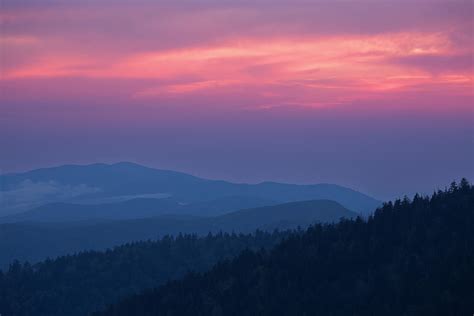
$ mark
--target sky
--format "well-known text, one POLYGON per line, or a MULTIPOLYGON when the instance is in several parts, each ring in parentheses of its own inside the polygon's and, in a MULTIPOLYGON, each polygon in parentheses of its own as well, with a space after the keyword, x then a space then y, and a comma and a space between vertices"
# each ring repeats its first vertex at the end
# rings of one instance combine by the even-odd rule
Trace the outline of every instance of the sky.
POLYGON ((416 192, 429 193, 465 176, 474 182, 474 34, 474 1, 383 0, 333 1, 224 1, 160 1, 86 0, 64 1, 1 0, 0 6, 0 168, 3 174, 62 164, 131 161, 154 167, 181 171, 208 178, 242 182, 274 181, 296 183, 334 183, 351 187, 383 200, 416 192))

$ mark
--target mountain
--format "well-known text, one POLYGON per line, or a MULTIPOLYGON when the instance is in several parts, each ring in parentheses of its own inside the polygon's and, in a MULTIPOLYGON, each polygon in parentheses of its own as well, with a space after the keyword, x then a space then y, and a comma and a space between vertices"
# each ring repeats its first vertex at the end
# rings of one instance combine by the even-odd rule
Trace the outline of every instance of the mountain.
POLYGON ((293 202, 282 204, 258 208, 241 210, 220 216, 213 220, 213 226, 217 229, 222 229, 226 231, 238 231, 251 232, 258 229, 271 230, 278 228, 282 229, 295 228, 299 226, 305 227, 309 224, 317 222, 330 223, 339 221, 342 218, 356 218, 358 214, 348 210, 335 201, 325 200, 312 200, 310 201, 293 202))
MULTIPOLYGON (((7 174, 0 176, 0 214, 5 216, 24 212, 50 203, 87 204, 104 204, 117 203, 139 198, 170 198, 182 205, 189 205, 187 210, 196 215, 208 214, 204 204, 224 199, 237 201, 234 197, 253 199, 257 204, 246 204, 245 208, 262 206, 259 201, 269 201, 274 204, 297 201, 322 199, 333 200, 353 211, 364 214, 372 212, 381 202, 357 191, 331 184, 299 185, 268 182, 257 184, 239 184, 216 180, 209 180, 174 171, 160 170, 125 162, 109 165, 105 164, 81 165, 67 165, 58 167, 39 169, 23 173, 7 174)), ((212 215, 238 209, 232 206, 224 207, 220 206, 215 209, 211 207, 207 208, 212 215)), ((155 211, 162 214, 167 211, 165 207, 155 211)), ((51 208, 57 208, 56 204, 51 208)))
POLYGON ((278 205, 242 210, 214 217, 198 217, 186 215, 165 215, 143 219, 63 222, 21 222, 5 224, 0 224, 0 267, 7 265, 16 259, 36 262, 47 257, 53 257, 86 250, 98 250, 133 241, 152 239, 169 234, 174 235, 181 233, 192 233, 203 235, 213 232, 225 231, 230 232, 252 232, 258 229, 267 230, 296 228, 298 226, 305 227, 315 222, 336 222, 342 217, 349 218, 356 217, 357 214, 345 208, 336 202, 325 200, 293 202, 278 205))
POLYGON ((232 212, 237 210, 244 209, 275 205, 279 203, 274 200, 248 195, 238 196, 234 195, 217 198, 213 200, 198 202, 183 205, 175 212, 185 214, 195 214, 201 216, 216 216, 232 212))
POLYGON ((464 179, 459 186, 453 184, 447 191, 435 193, 432 197, 415 196, 413 201, 406 199, 386 204, 367 219, 345 220, 333 225, 314 225, 304 233, 291 236, 270 251, 245 251, 231 261, 223 261, 207 272, 189 274, 181 280, 170 282, 163 286, 127 298, 94 316, 151 315, 373 315, 471 315, 474 308, 474 188, 464 179))
POLYGON ((215 200, 185 204, 181 203, 173 198, 134 198, 121 202, 97 204, 79 204, 59 202, 46 204, 25 212, 2 217, 0 217, 0 223, 10 223, 26 221, 49 222, 85 221, 104 220, 115 220, 136 219, 160 216, 163 215, 190 215, 199 214, 199 216, 214 216, 245 208, 267 206, 278 203, 268 200, 250 196, 230 196, 220 198, 215 200))
POLYGON ((57 222, 78 221, 112 219, 118 220, 135 218, 159 216, 180 207, 179 203, 172 199, 168 198, 159 199, 143 198, 138 198, 127 200, 123 202, 86 205, 60 202, 47 204, 35 208, 29 211, 0 218, 0 222, 6 223, 9 222, 33 221, 44 222, 57 222))

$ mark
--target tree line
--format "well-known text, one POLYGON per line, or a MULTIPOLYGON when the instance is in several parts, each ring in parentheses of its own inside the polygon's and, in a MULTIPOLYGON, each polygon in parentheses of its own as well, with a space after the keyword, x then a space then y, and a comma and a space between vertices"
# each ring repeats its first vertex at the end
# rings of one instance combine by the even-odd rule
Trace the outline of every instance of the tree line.
POLYGON ((5 272, 0 271, 0 315, 5 316, 65 316, 83 316, 102 308, 126 296, 143 291, 144 289, 156 287, 170 280, 177 279, 192 271, 198 272, 207 270, 220 260, 232 258, 246 249, 258 250, 262 248, 270 248, 289 235, 291 231, 278 231, 270 232, 257 231, 252 234, 218 233, 200 237, 190 234, 180 234, 176 237, 166 236, 159 240, 152 240, 130 243, 105 251, 88 251, 47 260, 33 265, 27 262, 22 263, 18 261, 13 262, 5 272))

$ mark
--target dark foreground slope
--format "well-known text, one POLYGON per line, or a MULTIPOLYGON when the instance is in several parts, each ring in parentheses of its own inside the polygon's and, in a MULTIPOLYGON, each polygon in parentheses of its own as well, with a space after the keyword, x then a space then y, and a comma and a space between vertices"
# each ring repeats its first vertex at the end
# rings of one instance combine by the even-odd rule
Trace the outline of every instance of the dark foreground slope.
POLYGON ((32 222, 6 224, 0 224, 0 269, 7 266, 15 259, 32 262, 85 250, 101 250, 133 241, 153 239, 167 235, 175 235, 181 233, 194 233, 202 236, 212 232, 216 233, 220 231, 250 233, 258 229, 267 230, 296 228, 297 226, 306 227, 315 222, 337 222, 341 217, 354 218, 357 214, 348 210, 341 205, 333 201, 323 200, 308 201, 294 202, 271 206, 242 210, 221 216, 200 218, 196 217, 176 216, 163 216, 151 218, 114 221, 108 220, 101 222, 38 223, 32 222))
POLYGON ((430 198, 415 197, 413 201, 405 200, 387 204, 366 221, 360 220, 347 220, 335 225, 315 225, 303 234, 293 236, 269 252, 261 251, 246 251, 233 260, 220 263, 207 273, 189 275, 184 279, 127 299, 96 316, 147 315, 392 315, 471 315, 474 309, 474 188, 464 180, 459 187, 453 185, 448 191, 437 193, 430 198))
POLYGON ((176 238, 166 237, 157 241, 145 241, 124 245, 105 252, 87 252, 45 261, 34 265, 15 263, 3 274, 0 270, 0 312, 5 316, 83 316, 117 301, 121 297, 163 284, 166 281, 180 278, 190 271, 205 271, 218 261, 236 256, 245 249, 257 250, 272 247, 289 235, 290 231, 267 233, 259 231, 251 235, 219 234, 199 238, 194 235, 180 235, 176 238))

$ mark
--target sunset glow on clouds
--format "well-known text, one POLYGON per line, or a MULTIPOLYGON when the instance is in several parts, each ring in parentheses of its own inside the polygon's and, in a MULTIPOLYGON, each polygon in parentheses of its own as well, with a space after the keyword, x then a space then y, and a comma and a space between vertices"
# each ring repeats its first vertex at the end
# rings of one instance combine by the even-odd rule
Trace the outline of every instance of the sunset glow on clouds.
POLYGON ((104 81, 124 79, 145 79, 149 82, 142 88, 134 88, 128 91, 129 99, 209 94, 245 89, 253 93, 257 102, 269 107, 290 104, 309 106, 344 104, 367 98, 380 98, 384 92, 398 92, 437 89, 441 84, 449 95, 472 95, 473 76, 472 59, 472 22, 462 10, 469 8, 469 2, 450 4, 446 2, 431 3, 392 2, 372 5, 374 12, 388 16, 386 21, 378 17, 355 23, 354 19, 363 17, 349 15, 347 11, 360 10, 361 5, 356 2, 343 2, 330 7, 325 2, 299 6, 282 3, 261 3, 253 5, 219 4, 207 2, 187 6, 164 3, 142 2, 136 6, 123 2, 112 5, 109 1, 88 2, 83 6, 61 2, 43 7, 20 1, 18 5, 5 5, 2 15, 4 33, 1 41, 4 64, 3 81, 16 80, 18 86, 30 78, 47 80, 60 77, 99 78, 104 81), (420 12, 409 14, 399 7, 420 12), (443 10, 455 11, 443 18, 443 10), (332 27, 336 20, 342 27, 332 27), (388 28, 383 24, 398 23, 388 28), (271 7, 267 12, 264 8, 265 4, 271 7), (371 32, 363 30, 372 26, 371 32), (415 29, 417 23, 423 26, 415 29))
MULTIPOLYGON (((449 112, 472 118, 474 90, 472 1, 268 1, 88 1, 2 1, 1 10, 1 102, 0 109, 10 133, 22 122, 54 121, 67 109, 61 118, 73 125, 84 120, 95 126, 103 123, 101 113, 107 116, 106 126, 127 122, 178 124, 186 116, 186 124, 197 123, 197 118, 218 115, 223 121, 230 112, 242 121, 251 121, 266 111, 285 110, 279 116, 294 115, 292 126, 299 126, 297 119, 305 117, 322 117, 320 110, 334 110, 336 120, 346 121, 345 115, 374 115, 394 110, 406 113, 435 113, 438 118, 449 112), (178 105, 179 110, 169 109, 178 105)), ((210 117, 205 124, 214 124, 210 117)))

